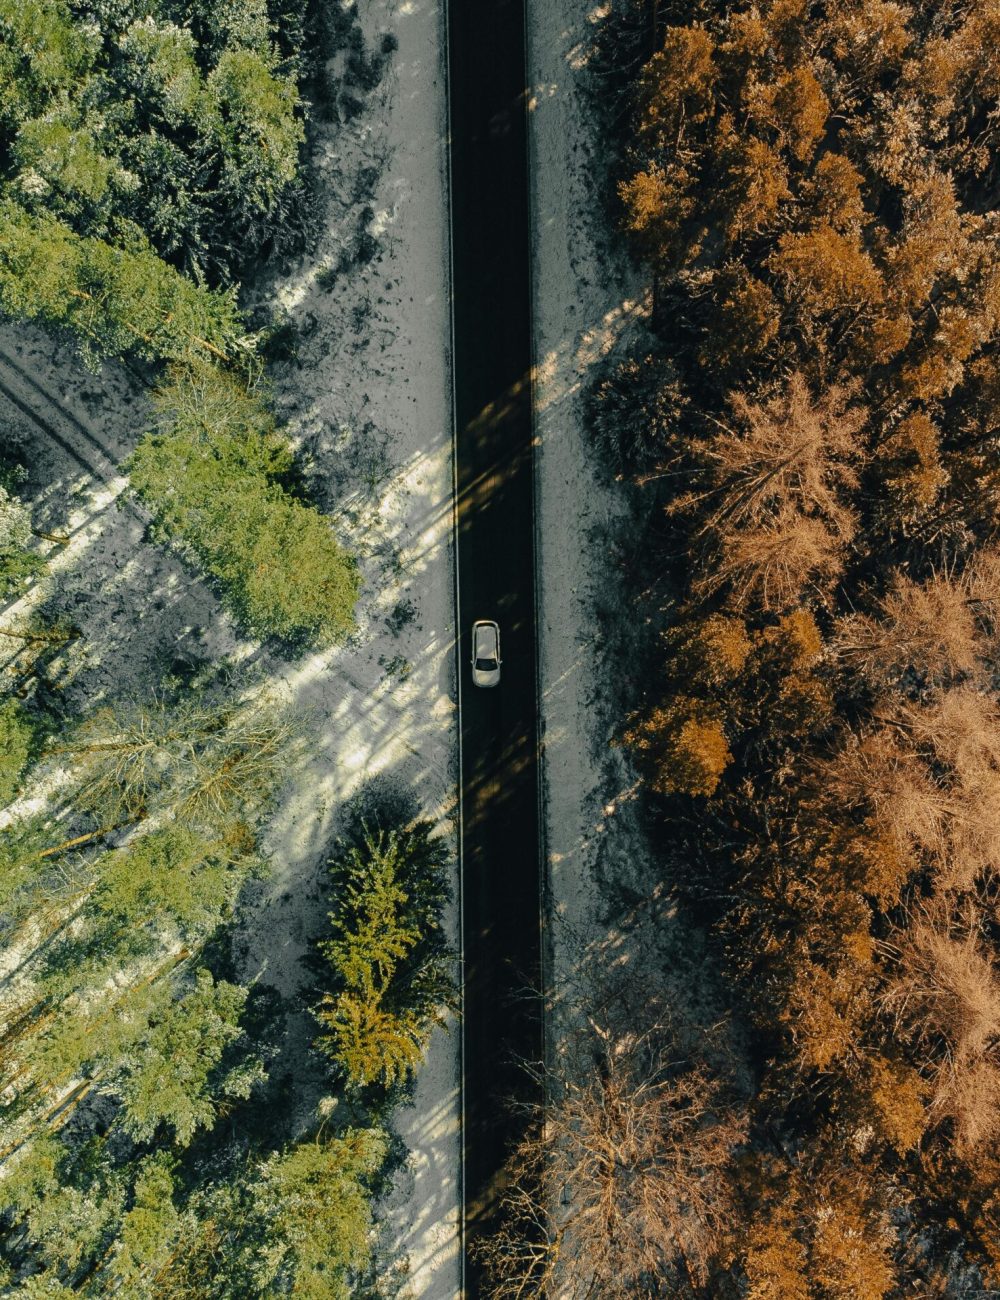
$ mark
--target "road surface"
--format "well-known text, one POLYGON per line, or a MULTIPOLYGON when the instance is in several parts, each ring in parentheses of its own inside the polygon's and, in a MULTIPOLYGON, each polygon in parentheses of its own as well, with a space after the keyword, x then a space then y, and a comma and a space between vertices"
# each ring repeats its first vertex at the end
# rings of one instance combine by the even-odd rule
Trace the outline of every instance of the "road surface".
POLYGON ((457 514, 457 547, 463 832, 462 836, 464 1197, 467 1297, 479 1295, 479 1279, 467 1251, 488 1220, 506 1150, 519 1131, 509 1101, 530 1098, 532 1087, 521 1063, 541 1057, 539 873, 536 661, 535 657, 530 303, 524 0, 450 0, 448 18, 457 514), (495 618, 501 627, 502 682, 495 690, 472 687, 468 663, 470 627, 476 618, 495 618))

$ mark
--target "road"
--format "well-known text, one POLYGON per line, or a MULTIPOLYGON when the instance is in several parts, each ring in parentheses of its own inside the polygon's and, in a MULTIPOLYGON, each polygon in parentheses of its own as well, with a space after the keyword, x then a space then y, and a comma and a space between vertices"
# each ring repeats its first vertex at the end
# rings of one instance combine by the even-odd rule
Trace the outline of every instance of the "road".
POLYGON ((540 981, 539 845, 535 652, 530 303, 524 0, 450 0, 448 12, 457 514, 457 545, 463 832, 462 836, 464 1201, 467 1297, 479 1295, 479 1277, 467 1254, 493 1207, 505 1153, 519 1130, 509 1101, 530 1099, 532 1087, 520 1062, 541 1059, 541 1024, 536 991, 540 981), (503 668, 501 685, 492 690, 473 688, 469 672, 469 628, 476 618, 495 618, 501 626, 503 668))

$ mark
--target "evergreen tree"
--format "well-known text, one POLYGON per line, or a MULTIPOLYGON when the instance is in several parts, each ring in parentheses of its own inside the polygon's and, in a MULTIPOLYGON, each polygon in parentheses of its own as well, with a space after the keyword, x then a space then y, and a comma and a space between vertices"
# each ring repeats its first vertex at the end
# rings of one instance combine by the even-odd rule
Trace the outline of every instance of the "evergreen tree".
POLYGON ((431 1029, 454 1001, 449 952, 442 933, 443 911, 449 895, 445 877, 446 850, 429 821, 418 821, 407 827, 363 828, 356 843, 344 845, 329 864, 335 909, 330 913, 333 935, 318 946, 331 969, 333 989, 325 994, 314 1012, 324 1029, 316 1045, 339 1066, 352 1086, 363 1087, 377 1082, 389 1088, 410 1076, 421 1058, 431 1029))
POLYGON ((171 268, 139 239, 128 248, 119 248, 94 237, 80 237, 60 220, 47 214, 30 215, 8 199, 0 199, 0 310, 17 319, 33 320, 71 333, 91 357, 138 356, 151 361, 176 360, 206 355, 221 359, 246 357, 248 348, 233 294, 201 288, 171 268))
POLYGON ((152 1139, 161 1123, 171 1126, 180 1146, 188 1145, 198 1128, 212 1128, 220 1105, 233 1098, 245 1098, 264 1075, 262 1062, 246 1054, 226 1068, 223 1063, 228 1050, 243 1033, 240 1022, 248 991, 224 981, 215 982, 207 970, 198 970, 194 988, 167 1006, 127 1058, 111 1062, 116 1077, 105 1087, 121 1097, 124 1111, 123 1126, 137 1141, 152 1139))
POLYGON ((15 497, 0 483, 0 599, 9 599, 17 595, 31 579, 44 570, 44 561, 29 548, 32 534, 30 509, 15 497))
MULTIPOLYGON (((116 356, 177 367, 161 396, 174 424, 144 443, 133 463, 137 488, 159 517, 163 535, 177 538, 220 581, 237 616, 257 635, 329 643, 349 631, 358 587, 357 570, 315 508, 284 484, 290 456, 258 397, 245 387, 260 363, 236 305, 235 275, 270 245, 281 244, 306 209, 300 172, 304 127, 297 75, 315 56, 303 48, 304 28, 283 60, 265 7, 253 0, 195 13, 165 2, 135 13, 94 1, 94 16, 52 0, 21 4, 6 0, 0 12, 0 146, 7 161, 0 184, 0 312, 73 337, 92 366, 116 356), (228 423, 212 427, 221 405, 228 406, 228 423), (200 397, 212 408, 198 415, 191 404, 200 397), (213 373, 204 363, 229 367, 213 373)), ((7 550, 0 535, 0 581, 17 584, 34 568, 30 555, 15 536, 7 550)))
POLYGON ((7 804, 17 793, 35 747, 36 737, 36 728, 23 704, 15 699, 0 699, 0 804, 7 804))
POLYGON ((350 631, 360 582, 355 562, 338 545, 329 523, 288 489, 292 458, 265 403, 220 370, 206 366, 178 371, 159 393, 160 428, 137 448, 129 465, 133 486, 156 513, 161 536, 182 541, 223 584, 227 598, 236 615, 255 633, 325 643, 342 638, 350 631))

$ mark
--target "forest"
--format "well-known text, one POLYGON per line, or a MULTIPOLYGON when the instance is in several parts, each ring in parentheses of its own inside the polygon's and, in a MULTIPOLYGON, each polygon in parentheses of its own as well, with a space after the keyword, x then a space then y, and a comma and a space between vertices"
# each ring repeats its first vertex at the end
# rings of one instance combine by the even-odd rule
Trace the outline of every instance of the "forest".
MULTIPOLYGON (((240 971, 242 901, 269 872, 268 820, 314 736, 314 720, 272 692, 263 674, 220 659, 178 659, 147 679, 143 695, 73 690, 70 663, 81 629, 44 606, 0 625, 6 650, 0 698, 0 1293, 28 1297, 352 1297, 386 1295, 374 1207, 406 1155, 389 1129, 393 1109, 406 1098, 432 1029, 456 1002, 443 918, 449 899, 449 847, 408 793, 370 795, 345 811, 325 858, 305 989, 296 998, 240 971)), ((43 328, 86 366, 123 365, 150 399, 148 427, 126 466, 132 495, 152 516, 147 542, 166 544, 211 586, 245 636, 285 657, 343 641, 352 629, 360 583, 357 565, 310 496, 307 475, 271 406, 265 367, 276 326, 245 314, 241 295, 261 266, 309 246, 315 214, 309 148, 315 123, 357 111, 390 50, 367 52, 353 7, 241 0, 212 3, 0 0, 0 313, 43 328), (347 51, 341 85, 326 72, 333 52, 347 51)), ((51 549, 70 540, 35 527, 22 444, 0 447, 0 592, 6 609, 50 575, 51 549)))
POLYGON ((485 1251, 497 1296, 745 1297, 749 1300, 887 1300, 993 1295, 1000 1289, 1000 704, 997 669, 1000 640, 1000 387, 997 380, 1000 202, 1000 10, 992 0, 951 3, 666 0, 609 6, 594 88, 616 144, 610 218, 647 277, 648 319, 594 385, 590 422, 594 453, 629 493, 643 531, 618 545, 616 572, 644 629, 644 662, 631 666, 632 696, 619 718, 618 741, 635 763, 657 869, 724 991, 726 1033, 694 1032, 646 995, 615 1015, 603 989, 575 1069, 550 1081, 551 1108, 513 1160, 505 1226, 485 1251))
POLYGON ((308 241, 308 179, 301 165, 306 145, 305 93, 320 77, 324 50, 337 36, 306 4, 270 10, 258 0, 228 5, 68 5, 56 0, 5 0, 0 9, 0 309, 10 318, 38 323, 70 339, 93 366, 110 357, 138 366, 154 393, 158 420, 134 455, 134 489, 153 511, 159 530, 217 580, 228 604, 250 633, 298 643, 328 643, 349 633, 358 586, 356 565, 306 496, 286 441, 268 408, 261 349, 267 338, 252 330, 237 304, 241 277, 268 256, 308 241))

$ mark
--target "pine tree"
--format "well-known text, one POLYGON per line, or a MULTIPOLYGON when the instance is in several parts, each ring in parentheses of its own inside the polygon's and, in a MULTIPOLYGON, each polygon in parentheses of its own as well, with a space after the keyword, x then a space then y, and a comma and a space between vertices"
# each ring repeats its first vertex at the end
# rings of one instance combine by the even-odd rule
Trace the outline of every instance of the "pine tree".
POLYGON ((274 419, 264 402, 217 368, 201 367, 178 371, 158 395, 161 431, 147 438, 134 453, 129 467, 134 488, 156 513, 161 535, 189 546, 207 570, 221 580, 233 611, 257 635, 326 642, 343 638, 351 628, 359 586, 356 564, 338 545, 329 522, 285 487, 292 465, 290 449, 276 431, 274 419))
POLYGON ((237 359, 247 354, 247 344, 233 294, 203 289, 174 271, 149 248, 121 249, 96 238, 80 237, 59 220, 46 214, 30 215, 8 199, 0 200, 0 308, 9 315, 71 332, 87 354, 96 359, 134 355, 153 361, 186 359, 201 356, 237 359))
POLYGON ((324 1030, 315 1044, 343 1070, 350 1084, 360 1088, 377 1082, 389 1088, 410 1076, 421 1058, 430 1032, 454 1001, 449 952, 442 933, 443 911, 449 895, 445 877, 446 850, 441 840, 433 837, 431 822, 419 821, 406 828, 363 829, 357 843, 345 845, 330 864, 335 909, 330 914, 333 936, 320 944, 320 951, 329 963, 334 984, 313 1011, 324 1030))
POLYGON ((249 991, 224 981, 215 981, 207 970, 198 970, 193 988, 166 1006, 126 1058, 103 1061, 99 1054, 94 1068, 113 1071, 103 1088, 121 1097, 123 1108, 123 1128, 138 1141, 151 1140, 162 1123, 172 1128, 178 1145, 188 1145, 198 1128, 212 1128, 220 1105, 233 1098, 246 1098, 265 1075, 260 1061, 245 1053, 227 1069, 223 1063, 228 1049, 243 1036, 240 1020, 249 991))

